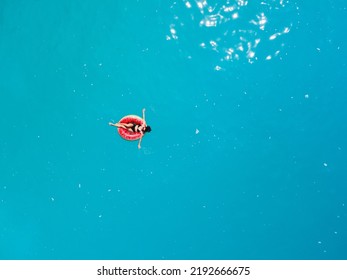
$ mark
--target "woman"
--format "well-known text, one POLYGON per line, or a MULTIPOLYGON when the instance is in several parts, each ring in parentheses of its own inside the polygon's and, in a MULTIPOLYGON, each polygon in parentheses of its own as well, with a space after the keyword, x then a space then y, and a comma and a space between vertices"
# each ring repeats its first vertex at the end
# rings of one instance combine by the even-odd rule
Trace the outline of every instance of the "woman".
MULTIPOLYGON (((143 117, 142 115, 142 120, 141 124, 134 123, 128 122, 130 123, 123 123, 125 122, 119 123, 121 122, 117 123, 114 124, 110 122, 109 124, 110 126, 114 126, 118 128, 122 128, 125 129, 130 132, 135 133, 140 133, 139 141, 138 146, 139 150, 141 147, 141 143, 143 135, 148 132, 151 132, 151 127, 149 126, 147 126, 145 119, 145 109, 143 109, 142 111, 143 117)), ((139 117, 138 117, 139 119, 141 118, 139 117)))

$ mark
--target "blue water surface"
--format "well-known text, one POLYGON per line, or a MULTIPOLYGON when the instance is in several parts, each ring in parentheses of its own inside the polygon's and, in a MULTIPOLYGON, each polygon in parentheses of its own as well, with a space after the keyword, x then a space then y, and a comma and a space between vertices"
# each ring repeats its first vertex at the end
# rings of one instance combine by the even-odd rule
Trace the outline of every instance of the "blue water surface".
POLYGON ((347 21, 347 5, 346 1, 243 0, 204 1, 66 0, 1 0, 0 5, 0 125, 0 259, 347 259, 347 85, 347 40, 344 34, 347 21), (137 143, 124 141, 108 123, 129 114, 141 115, 142 108, 146 108, 146 120, 153 130, 142 140, 142 149, 137 150, 137 143))

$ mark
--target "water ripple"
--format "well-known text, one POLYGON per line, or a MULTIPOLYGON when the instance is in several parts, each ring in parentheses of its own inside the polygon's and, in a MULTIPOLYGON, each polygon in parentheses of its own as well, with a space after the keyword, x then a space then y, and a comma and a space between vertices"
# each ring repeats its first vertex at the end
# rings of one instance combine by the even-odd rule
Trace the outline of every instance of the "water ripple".
POLYGON ((184 51, 193 53, 195 47, 211 51, 217 54, 217 58, 215 70, 219 70, 223 69, 222 65, 228 62, 244 60, 250 63, 253 63, 258 60, 270 60, 276 57, 282 59, 286 55, 285 48, 287 42, 285 38, 290 31, 294 29, 298 22, 299 8, 294 1, 288 0, 277 0, 257 1, 237 0, 215 1, 200 0, 192 1, 183 0, 173 2, 171 9, 173 15, 173 19, 169 27, 169 32, 165 38, 169 41, 176 41, 182 43, 186 49, 184 51))

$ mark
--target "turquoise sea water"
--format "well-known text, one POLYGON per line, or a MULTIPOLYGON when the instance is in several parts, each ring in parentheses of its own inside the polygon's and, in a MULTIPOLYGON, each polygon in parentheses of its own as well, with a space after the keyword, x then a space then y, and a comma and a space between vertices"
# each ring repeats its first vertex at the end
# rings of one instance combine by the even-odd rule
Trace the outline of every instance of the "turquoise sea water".
POLYGON ((347 99, 346 72, 347 42, 344 29, 347 23, 347 5, 345 1, 227 1, 134 1, 0 0, 0 113, 0 259, 347 259, 347 99), (137 143, 122 140, 108 123, 129 114, 141 114, 141 108, 146 108, 146 118, 153 131, 144 137, 141 150, 137 150, 137 143))

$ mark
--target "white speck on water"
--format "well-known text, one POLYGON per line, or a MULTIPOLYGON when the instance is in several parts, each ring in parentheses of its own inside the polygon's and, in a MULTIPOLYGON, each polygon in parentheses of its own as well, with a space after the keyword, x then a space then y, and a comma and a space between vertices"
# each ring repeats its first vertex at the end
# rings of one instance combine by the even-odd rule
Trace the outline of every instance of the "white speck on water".
POLYGON ((81 184, 79 182, 78 187, 79 188, 81 188, 81 184))
POLYGON ((56 200, 54 199, 56 198, 52 197, 49 199, 53 202, 56 200))
POLYGON ((309 97, 309 94, 305 94, 304 97, 306 99, 310 98, 309 97))
POLYGON ((191 8, 191 3, 188 1, 187 0, 185 4, 187 8, 191 8))
POLYGON ((102 218, 102 214, 101 214, 97 217, 102 218))
POLYGON ((111 192, 111 189, 108 189, 108 192, 111 192))
POLYGON ((320 241, 317 242, 318 244, 322 244, 322 242, 320 241))
POLYGON ((269 40, 273 40, 277 38, 278 34, 277 33, 272 35, 269 37, 269 40))
POLYGON ((254 58, 255 54, 255 52, 254 52, 250 50, 249 52, 248 50, 247 57, 248 58, 254 58))
POLYGON ((327 163, 323 163, 323 164, 326 168, 328 165, 327 163))
POLYGON ((198 130, 196 127, 195 134, 199 134, 199 129, 198 130))

